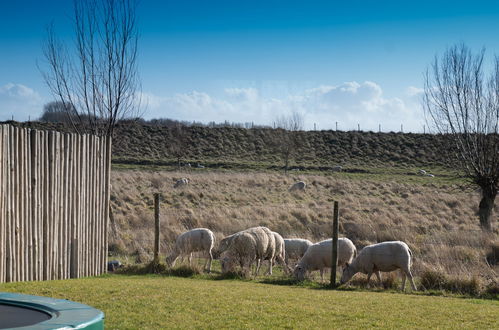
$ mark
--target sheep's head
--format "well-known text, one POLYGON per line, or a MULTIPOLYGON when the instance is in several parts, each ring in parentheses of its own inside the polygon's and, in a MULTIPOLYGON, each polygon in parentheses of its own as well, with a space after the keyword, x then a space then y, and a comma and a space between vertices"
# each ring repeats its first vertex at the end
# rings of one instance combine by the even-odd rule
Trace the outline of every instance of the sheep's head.
POLYGON ((166 257, 166 264, 170 267, 174 267, 176 258, 175 257, 173 254, 166 257))
POLYGON ((305 279, 306 271, 305 267, 301 266, 303 265, 298 264, 295 268, 293 274, 296 279, 300 281, 302 281, 305 279))
POLYGON ((344 267, 340 282, 341 284, 345 284, 347 282, 357 273, 355 269, 348 263, 346 263, 345 267, 344 267))
POLYGON ((221 260, 221 265, 222 273, 227 273, 233 270, 234 266, 233 260, 228 256, 226 254, 221 260))

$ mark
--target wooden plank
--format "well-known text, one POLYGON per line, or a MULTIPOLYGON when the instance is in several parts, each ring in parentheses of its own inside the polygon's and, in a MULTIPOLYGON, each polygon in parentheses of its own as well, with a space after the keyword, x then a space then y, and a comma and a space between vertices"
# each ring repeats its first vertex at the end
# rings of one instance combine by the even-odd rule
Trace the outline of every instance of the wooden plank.
POLYGON ((0 125, 0 283, 5 282, 5 276, 6 270, 5 266, 6 258, 5 234, 6 228, 6 186, 6 182, 7 176, 5 172, 6 162, 5 148, 6 138, 6 125, 0 125))

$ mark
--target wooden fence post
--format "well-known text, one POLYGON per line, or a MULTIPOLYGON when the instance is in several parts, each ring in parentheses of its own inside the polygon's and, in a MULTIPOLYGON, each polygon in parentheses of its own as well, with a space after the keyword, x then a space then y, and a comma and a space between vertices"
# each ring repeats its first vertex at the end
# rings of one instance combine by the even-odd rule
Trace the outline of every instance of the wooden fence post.
POLYGON ((331 275, 331 279, 330 286, 335 289, 336 286, 337 261, 338 253, 338 242, 339 220, 339 206, 337 201, 334 201, 333 220, 333 224, 332 247, 332 260, 331 275))
POLYGON ((160 194, 155 192, 154 197, 154 202, 155 208, 154 212, 155 220, 155 226, 154 247, 154 263, 157 264, 159 263, 159 259, 160 239, 160 221, 159 217, 160 203, 160 194))

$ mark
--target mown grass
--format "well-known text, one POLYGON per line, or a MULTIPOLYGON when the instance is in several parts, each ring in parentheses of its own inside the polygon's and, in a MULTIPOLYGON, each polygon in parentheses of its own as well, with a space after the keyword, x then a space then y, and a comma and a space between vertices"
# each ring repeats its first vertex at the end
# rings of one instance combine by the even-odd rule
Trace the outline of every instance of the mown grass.
POLYGON ((105 324, 107 329, 142 329, 197 328, 209 329, 222 328, 347 328, 377 327, 398 328, 472 328, 490 329, 499 327, 499 301, 422 296, 376 292, 314 290, 297 286, 275 285, 235 280, 223 280, 219 281, 151 275, 107 275, 101 277, 43 282, 10 283, 1 285, 0 290, 5 291, 39 295, 72 300, 90 305, 103 311, 106 316, 105 324))

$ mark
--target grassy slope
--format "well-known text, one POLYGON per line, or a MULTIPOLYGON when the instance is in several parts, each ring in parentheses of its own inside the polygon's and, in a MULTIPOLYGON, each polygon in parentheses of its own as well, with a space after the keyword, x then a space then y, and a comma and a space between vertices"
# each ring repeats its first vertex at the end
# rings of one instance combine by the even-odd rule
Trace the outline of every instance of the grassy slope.
MULTIPOLYGON (((342 165, 348 170, 363 168, 410 167, 408 166, 431 167, 445 163, 445 149, 442 149, 442 137, 428 134, 420 134, 326 131, 308 131, 296 133, 301 144, 296 151, 299 156, 291 160, 291 166, 311 170, 323 170, 335 165, 342 165)), ((199 162, 208 167, 239 169, 274 169, 282 167, 283 163, 275 147, 280 135, 279 130, 267 129, 249 129, 225 127, 216 128, 196 127, 185 127, 184 161, 194 163, 199 162)), ((135 123, 119 123, 116 129, 113 144, 113 161, 122 165, 139 164, 165 165, 170 167, 176 163, 170 151, 170 145, 178 143, 171 129, 167 127, 146 125, 135 123)), ((40 129, 47 129, 69 131, 70 127, 58 124, 32 122, 15 124, 40 129)))
POLYGON ((0 286, 0 290, 69 299, 87 304, 102 310, 106 315, 106 329, 183 328, 330 328, 335 327, 350 328, 373 327, 406 328, 499 328, 499 301, 420 296, 389 293, 375 293, 321 290, 229 280, 220 281, 153 276, 131 276, 113 275, 104 277, 73 280, 5 284, 0 286))

